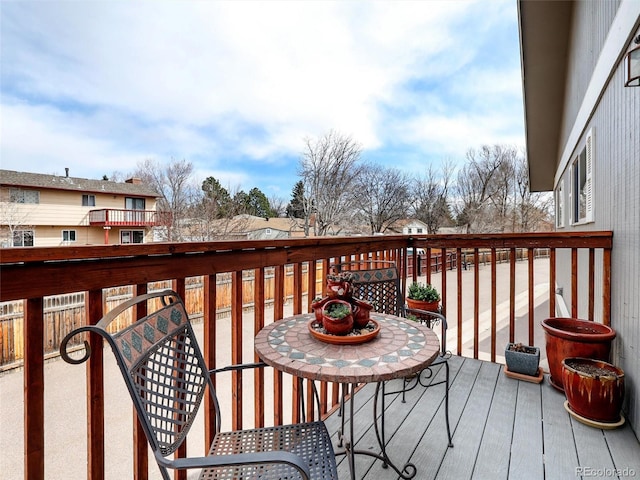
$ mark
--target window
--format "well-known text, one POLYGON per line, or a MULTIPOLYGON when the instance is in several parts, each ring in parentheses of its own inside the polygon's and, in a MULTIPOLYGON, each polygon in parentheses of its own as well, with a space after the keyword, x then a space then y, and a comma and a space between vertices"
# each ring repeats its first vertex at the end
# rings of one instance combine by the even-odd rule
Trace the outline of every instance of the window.
POLYGON ((585 223, 593 221, 592 174, 593 158, 593 132, 590 130, 586 138, 585 146, 573 162, 571 167, 572 189, 572 221, 574 224, 581 223, 585 223))
POLYGON ((412 233, 412 229, 410 226, 408 229, 408 232, 406 233, 411 234, 412 233))
POLYGON ((76 231, 74 230, 63 230, 62 233, 62 238, 63 242, 68 242, 66 243, 75 242, 76 240, 76 231))
POLYGON ((564 180, 560 180, 556 189, 555 194, 555 212, 556 228, 560 228, 564 227, 564 210, 565 212, 564 203, 564 180))
POLYGON ((422 234, 423 233, 423 229, 421 228, 417 228, 417 232, 418 234, 422 234))
POLYGON ((121 244, 144 243, 144 231, 140 230, 120 230, 120 238, 121 244))
POLYGON ((125 209, 134 210, 144 210, 145 208, 145 199, 143 198, 127 197, 125 199, 125 209))
POLYGON ((16 230, 13 234, 13 247, 30 247, 34 246, 34 230, 16 230))
POLYGON ((267 228, 265 233, 267 234, 265 235, 271 235, 272 232, 270 228, 267 228))
POLYGON ((86 194, 82 194, 82 206, 95 206, 96 204, 95 199, 95 195, 86 194))
POLYGON ((39 191, 35 190, 26 190, 18 188, 12 188, 10 191, 10 202, 14 203, 33 204, 39 204, 39 191))

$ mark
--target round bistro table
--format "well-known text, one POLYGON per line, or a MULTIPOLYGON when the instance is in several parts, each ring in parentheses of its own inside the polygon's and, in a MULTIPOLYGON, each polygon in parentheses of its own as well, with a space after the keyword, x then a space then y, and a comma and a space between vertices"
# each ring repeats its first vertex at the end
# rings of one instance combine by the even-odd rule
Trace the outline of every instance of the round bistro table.
MULTIPOLYGON (((365 343, 353 344, 338 344, 328 343, 313 336, 307 325, 315 318, 313 314, 304 314, 288 317, 265 326, 255 337, 255 353, 267 364, 278 370, 306 379, 343 384, 342 404, 350 389, 350 416, 353 416, 354 389, 357 384, 378 382, 374 407, 374 424, 379 445, 382 451, 379 455, 367 450, 353 450, 353 421, 349 422, 350 432, 348 439, 343 433, 345 420, 343 415, 339 446, 345 445, 345 451, 336 453, 348 455, 351 477, 355 479, 354 454, 359 453, 375 457, 383 461, 385 466, 389 465, 403 478, 415 477, 416 471, 414 464, 406 464, 401 471, 390 460, 386 453, 384 437, 384 421, 378 426, 377 404, 379 387, 386 381, 417 374, 429 366, 439 354, 440 344, 437 336, 431 329, 422 324, 391 315, 371 313, 371 318, 377 322, 380 328, 378 335, 365 343)), ((382 397, 384 403, 384 391, 382 397)))

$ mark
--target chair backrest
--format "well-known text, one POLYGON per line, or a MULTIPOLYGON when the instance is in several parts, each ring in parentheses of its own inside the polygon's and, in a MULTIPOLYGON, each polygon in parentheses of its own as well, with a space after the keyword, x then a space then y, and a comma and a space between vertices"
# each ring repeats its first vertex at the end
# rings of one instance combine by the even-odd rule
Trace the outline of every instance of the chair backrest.
MULTIPOLYGON (((216 432, 220 426, 219 410, 214 388, 184 305, 177 293, 170 290, 141 295, 119 305, 102 318, 98 325, 82 327, 74 332, 89 331, 100 334, 110 344, 136 409, 141 425, 154 452, 166 456, 175 452, 185 439, 194 420, 204 395, 205 389, 209 385, 216 412, 216 432), (134 322, 129 326, 110 335, 106 328, 119 314, 141 302, 160 297, 162 304, 161 308, 134 322)), ((89 350, 84 359, 71 361, 78 364, 90 356, 89 350)), ((65 351, 67 337, 63 343, 65 351)))
POLYGON ((383 260, 372 260, 340 263, 332 266, 332 271, 343 272, 347 271, 351 273, 351 283, 353 287, 353 296, 368 301, 373 304, 373 310, 380 313, 404 316, 404 297, 401 287, 397 268, 395 262, 383 260))
POLYGON ((368 260, 363 261, 345 262, 333 265, 330 270, 334 273, 350 271, 354 297, 366 300, 373 304, 373 310, 379 313, 390 314, 407 318, 407 314, 415 314, 424 323, 431 328, 437 324, 441 325, 441 351, 443 355, 446 351, 446 331, 447 327, 446 318, 439 312, 408 311, 405 303, 405 299, 396 263, 392 261, 382 260, 368 260))

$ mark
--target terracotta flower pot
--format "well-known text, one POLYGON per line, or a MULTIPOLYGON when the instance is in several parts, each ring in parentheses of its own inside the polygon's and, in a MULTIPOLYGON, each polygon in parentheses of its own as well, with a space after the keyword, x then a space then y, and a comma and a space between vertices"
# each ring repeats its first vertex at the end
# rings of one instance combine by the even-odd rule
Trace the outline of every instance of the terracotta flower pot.
POLYGON ((572 357, 562 360, 562 379, 567 400, 572 411, 589 420, 605 423, 615 423, 619 421, 625 391, 624 380, 624 372, 619 368, 609 363, 599 360, 572 357))
POLYGON ((353 329, 354 321, 350 303, 346 301, 338 299, 331 299, 325 303, 322 309, 323 314, 322 317, 323 326, 327 333, 335 335, 346 335, 353 329), (345 305, 349 310, 349 314, 341 318, 334 317, 328 313, 333 307, 332 306, 338 304, 345 305))
POLYGON ((366 326, 369 322, 370 317, 370 313, 374 306, 371 303, 354 298, 352 302, 353 306, 352 305, 353 310, 354 326, 358 328, 362 328, 366 326))
POLYGON ((572 318, 551 317, 540 322, 545 332, 546 350, 550 373, 549 381, 557 389, 563 391, 562 378, 562 362, 565 358, 574 357, 590 358, 608 361, 612 342, 617 333, 610 327, 596 322, 572 318))
POLYGON ((417 309, 427 311, 437 312, 439 305, 439 301, 430 302, 417 300, 409 298, 406 298, 407 306, 411 309, 417 309))
POLYGON ((311 307, 315 315, 315 317, 318 322, 322 322, 322 308, 325 303, 329 300, 329 297, 325 297, 313 301, 311 304, 311 307))

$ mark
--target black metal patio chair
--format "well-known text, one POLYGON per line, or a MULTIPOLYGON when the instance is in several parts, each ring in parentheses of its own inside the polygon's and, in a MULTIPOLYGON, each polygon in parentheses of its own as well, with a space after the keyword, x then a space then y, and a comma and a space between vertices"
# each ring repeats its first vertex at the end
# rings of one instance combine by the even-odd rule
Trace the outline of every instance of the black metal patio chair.
POLYGON ((406 402, 405 397, 406 392, 418 386, 429 387, 445 384, 445 413, 449 447, 453 447, 449 418, 449 399, 450 373, 448 361, 452 354, 446 348, 446 336, 447 324, 445 316, 439 311, 435 312, 408 308, 401 285, 397 267, 394 261, 373 259, 369 260, 338 263, 332 266, 332 272, 350 272, 354 296, 372 303, 374 311, 403 317, 414 316, 415 320, 425 324, 430 328, 441 325, 441 347, 439 356, 435 359, 429 367, 416 376, 404 379, 402 390, 389 392, 383 391, 383 396, 402 392, 402 402, 406 402), (432 367, 444 364, 445 372, 445 379, 436 381, 429 381, 433 375, 432 367))
POLYGON ((175 291, 166 290, 138 296, 117 306, 102 318, 96 326, 87 325, 74 330, 63 339, 60 349, 61 355, 66 362, 77 364, 87 361, 91 353, 89 346, 85 341, 86 352, 82 358, 71 358, 67 352, 67 345, 72 337, 82 332, 96 333, 106 340, 114 354, 163 478, 170 480, 169 470, 202 469, 200 479, 337 479, 335 455, 325 424, 319 421, 220 433, 221 415, 212 377, 217 372, 225 370, 264 367, 261 363, 239 365, 208 371, 183 303, 175 291), (173 458, 173 454, 185 442, 207 387, 209 388, 215 410, 215 435, 207 457, 173 458), (137 304, 155 298, 161 298, 162 307, 115 333, 109 333, 106 328, 121 313, 137 304))

